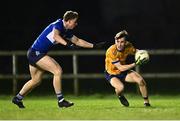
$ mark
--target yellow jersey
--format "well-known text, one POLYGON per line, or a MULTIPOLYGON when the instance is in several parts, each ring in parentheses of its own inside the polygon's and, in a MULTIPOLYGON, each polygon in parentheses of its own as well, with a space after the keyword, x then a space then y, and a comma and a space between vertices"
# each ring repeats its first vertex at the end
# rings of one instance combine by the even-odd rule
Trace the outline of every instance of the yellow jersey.
POLYGON ((126 59, 128 55, 134 55, 136 51, 136 47, 135 49, 134 47, 131 43, 127 41, 125 45, 125 47, 123 51, 118 51, 115 43, 114 45, 113 45, 108 48, 106 52, 105 64, 105 68, 108 73, 112 75, 116 75, 121 73, 121 71, 116 67, 114 67, 116 66, 112 63, 119 62, 123 65, 126 64, 126 59))

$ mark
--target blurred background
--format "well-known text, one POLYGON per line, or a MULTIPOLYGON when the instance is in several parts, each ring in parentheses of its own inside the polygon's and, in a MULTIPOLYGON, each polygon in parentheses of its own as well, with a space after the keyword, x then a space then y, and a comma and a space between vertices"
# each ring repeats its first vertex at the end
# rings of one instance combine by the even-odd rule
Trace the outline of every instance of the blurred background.
MULTIPOLYGON (((63 16, 64 13, 68 10, 78 11, 80 17, 78 22, 78 26, 74 29, 74 34, 79 37, 93 43, 104 41, 108 42, 107 46, 104 50, 114 43, 114 37, 116 33, 124 29, 128 31, 132 42, 136 48, 151 50, 161 49, 166 50, 170 49, 177 50, 180 48, 180 30, 179 32, 180 24, 180 0, 140 0, 136 1, 132 0, 98 0, 94 1, 86 0, 50 0, 42 1, 44 0, 32 1, 8 1, 8 0, 1 4, 0 10, 1 8, 0 30, 1 38, 0 51, 6 51, 10 52, 19 50, 26 51, 31 45, 37 37, 48 24, 63 16)), ((168 55, 152 55, 149 63, 141 68, 141 73, 179 73, 180 61, 180 56, 175 54, 170 54, 168 55)), ((180 78, 176 77, 162 78, 144 78, 147 82, 148 88, 150 94, 178 94, 180 90, 180 78)), ((114 89, 103 78, 91 79, 79 79, 79 93, 83 94, 104 93, 114 93, 114 89)), ((104 73, 104 55, 100 55, 98 56, 78 56, 78 73, 104 73)), ((12 74, 12 56, 0 56, 0 75, 12 74)), ((65 74, 73 72, 72 66, 72 56, 53 56, 59 63, 62 67, 65 74)), ((35 89, 32 93, 39 93, 40 91, 48 93, 53 93, 52 79, 44 79, 41 85, 35 89)), ((12 79, 0 79, 0 94, 12 94, 12 79)), ((25 56, 19 56, 17 63, 18 68, 17 73, 20 74, 29 73, 28 68, 28 64, 25 56)), ((73 94, 73 79, 63 79, 63 89, 65 93, 73 94)), ((137 92, 135 84, 127 84, 125 91, 133 93, 137 92)), ((26 81, 28 79, 20 79, 17 84, 17 90, 19 91, 26 81)), ((56 46, 52 49, 64 51, 66 48, 62 46, 56 46)))

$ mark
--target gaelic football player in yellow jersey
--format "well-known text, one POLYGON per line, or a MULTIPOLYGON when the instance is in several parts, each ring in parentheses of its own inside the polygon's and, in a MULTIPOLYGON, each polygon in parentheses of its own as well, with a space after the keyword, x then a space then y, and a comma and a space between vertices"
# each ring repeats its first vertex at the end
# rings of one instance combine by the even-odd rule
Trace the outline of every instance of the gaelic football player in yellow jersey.
POLYGON ((137 83, 139 87, 141 93, 144 100, 144 106, 150 106, 147 89, 145 81, 141 75, 133 70, 130 70, 133 68, 138 65, 140 65, 144 63, 144 61, 142 60, 138 60, 135 62, 130 64, 126 64, 126 59, 128 55, 135 54, 136 50, 137 50, 128 40, 128 33, 124 30, 116 34, 115 39, 115 44, 114 44, 108 48, 106 52, 105 67, 106 70, 105 75, 106 80, 108 80, 111 85, 115 88, 116 95, 117 95, 121 103, 125 106, 129 106, 129 104, 127 100, 123 94, 124 86, 123 82, 128 82, 137 83))

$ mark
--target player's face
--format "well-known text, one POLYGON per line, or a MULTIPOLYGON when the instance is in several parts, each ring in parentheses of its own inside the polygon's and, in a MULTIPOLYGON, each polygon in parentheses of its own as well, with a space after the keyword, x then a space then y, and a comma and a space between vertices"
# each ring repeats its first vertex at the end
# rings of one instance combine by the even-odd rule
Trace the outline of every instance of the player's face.
POLYGON ((68 29, 74 29, 77 25, 77 18, 73 19, 72 19, 68 21, 68 29))
POLYGON ((122 50, 124 50, 125 45, 126 41, 124 37, 122 38, 118 38, 120 39, 115 40, 115 43, 117 47, 117 49, 121 51, 122 50))

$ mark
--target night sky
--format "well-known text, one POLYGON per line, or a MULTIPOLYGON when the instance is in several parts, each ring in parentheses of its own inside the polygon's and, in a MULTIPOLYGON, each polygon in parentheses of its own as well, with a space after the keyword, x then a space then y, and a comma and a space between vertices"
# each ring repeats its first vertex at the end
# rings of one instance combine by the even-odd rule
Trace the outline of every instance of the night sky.
MULTIPOLYGON (((80 0, 54 0, 48 1, 38 0, 36 1, 26 1, 22 2, 18 1, 5 1, 5 3, 1 4, 1 23, 0 21, 1 41, 0 50, 26 50, 29 48, 36 38, 48 24, 63 16, 64 12, 68 10, 73 10, 78 12, 80 16, 78 26, 74 29, 74 34, 81 38, 93 43, 104 41, 108 41, 110 46, 114 41, 114 35, 118 32, 124 29, 128 31, 131 37, 131 40, 137 48, 154 49, 167 49, 165 48, 174 49, 178 49, 180 46, 179 38, 180 38, 179 30, 180 26, 180 13, 179 15, 180 7, 180 0, 140 0, 136 1, 130 0, 98 0, 94 1, 80 0)), ((64 49, 61 45, 58 49, 64 49)))

